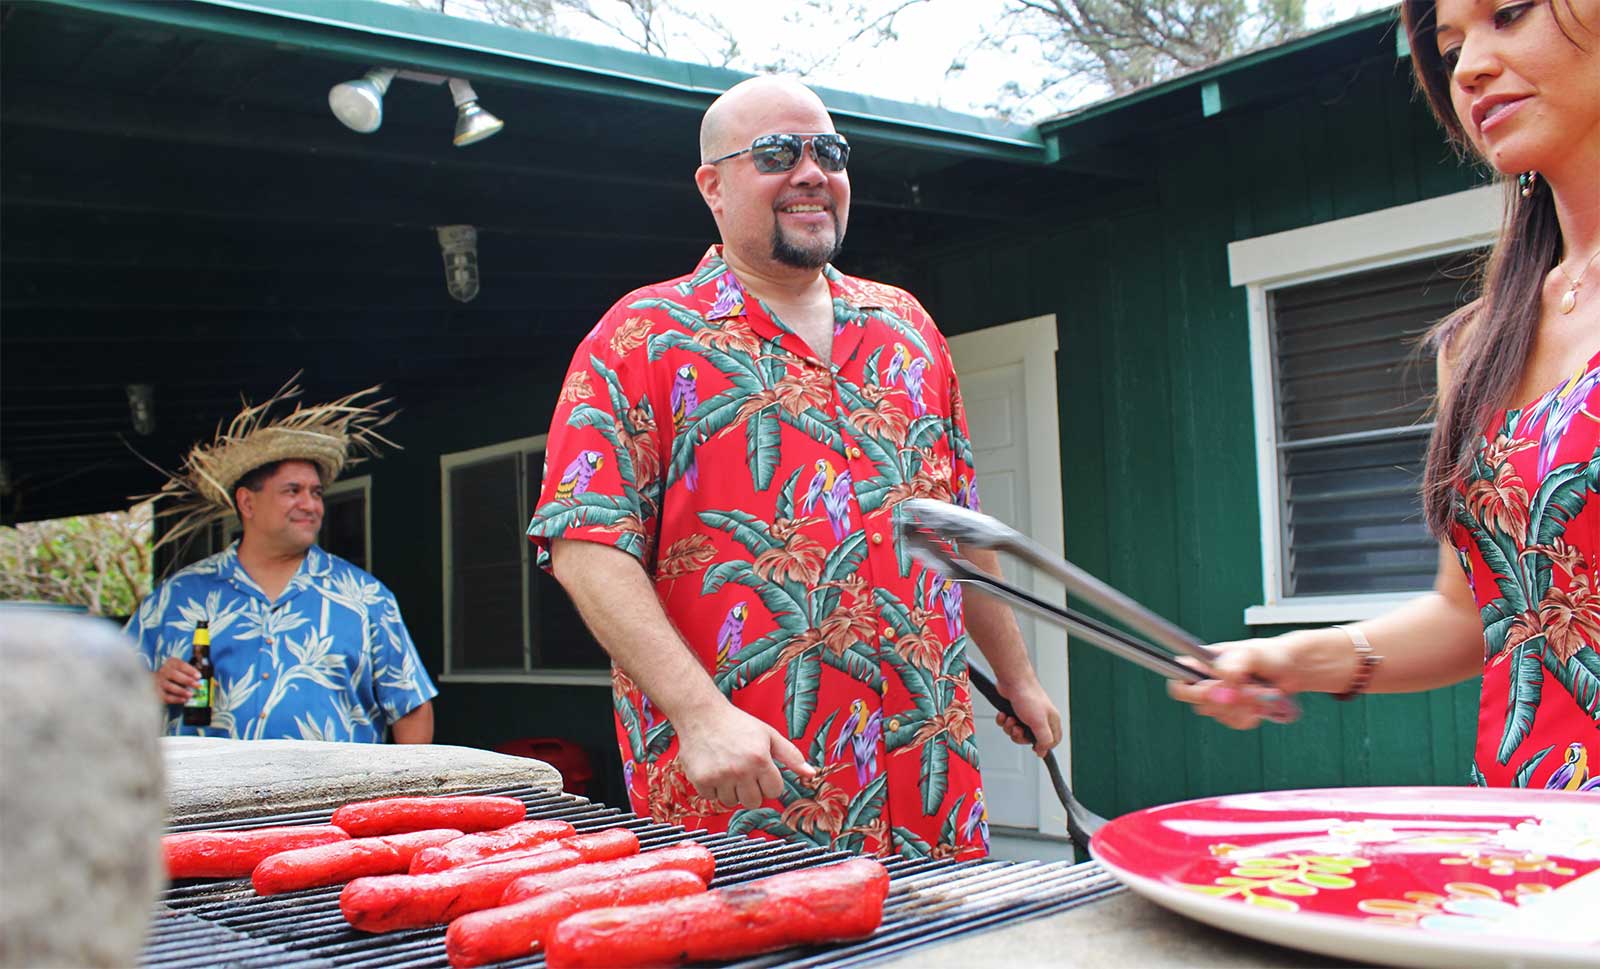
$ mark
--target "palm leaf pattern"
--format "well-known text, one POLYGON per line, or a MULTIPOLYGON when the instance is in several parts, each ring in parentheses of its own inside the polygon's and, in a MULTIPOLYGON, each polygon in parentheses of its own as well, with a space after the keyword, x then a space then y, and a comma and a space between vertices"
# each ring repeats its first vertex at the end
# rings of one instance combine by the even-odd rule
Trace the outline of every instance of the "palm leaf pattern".
POLYGON ((1481 438, 1455 500, 1452 535, 1478 604, 1484 632, 1484 704, 1505 704, 1499 736, 1479 736, 1479 756, 1471 771, 1474 783, 1537 786, 1552 768, 1546 756, 1600 725, 1600 585, 1596 570, 1600 549, 1593 546, 1600 509, 1600 393, 1594 392, 1593 366, 1600 365, 1600 356, 1591 362, 1590 381, 1566 381, 1528 407, 1506 409, 1481 438), (1564 400, 1560 396, 1581 385, 1588 400, 1564 400))
POLYGON ((570 376, 596 392, 559 401, 546 454, 548 467, 565 468, 586 449, 598 452, 605 467, 585 490, 557 500, 549 475, 528 533, 542 549, 549 536, 590 537, 638 553, 648 540, 666 550, 655 585, 669 616, 723 693, 752 711, 795 741, 820 771, 807 785, 786 772, 783 795, 758 809, 721 812, 694 793, 677 765, 670 724, 646 725, 639 695, 623 677, 613 681, 613 704, 623 756, 641 769, 647 791, 629 790, 638 808, 678 823, 803 840, 840 850, 895 851, 950 857, 959 851, 948 810, 971 802, 977 783, 962 638, 949 643, 944 619, 923 608, 928 582, 894 540, 891 508, 909 496, 951 494, 957 472, 971 479, 970 450, 942 338, 909 295, 825 271, 834 295, 834 366, 825 369, 799 337, 747 292, 714 252, 689 277, 634 292, 613 308, 576 354, 570 376), (919 359, 920 382, 879 383, 885 348, 900 346, 919 359), (625 460, 647 440, 655 449, 652 460, 625 460), (646 437, 639 437, 645 401, 656 401, 646 437), (656 492, 642 486, 639 468, 654 465, 656 492), (669 419, 659 408, 668 398, 683 406, 669 419), (901 641, 919 651, 916 663, 902 656, 901 641))
POLYGON ((184 727, 178 707, 169 709, 165 732, 249 739, 287 738, 369 742, 381 742, 389 725, 436 694, 411 641, 392 593, 371 575, 313 546, 277 601, 272 603, 238 563, 236 545, 181 571, 154 590, 126 626, 152 670, 171 657, 190 659, 194 623, 207 619, 212 635, 212 657, 218 671, 211 726, 203 728, 184 727))

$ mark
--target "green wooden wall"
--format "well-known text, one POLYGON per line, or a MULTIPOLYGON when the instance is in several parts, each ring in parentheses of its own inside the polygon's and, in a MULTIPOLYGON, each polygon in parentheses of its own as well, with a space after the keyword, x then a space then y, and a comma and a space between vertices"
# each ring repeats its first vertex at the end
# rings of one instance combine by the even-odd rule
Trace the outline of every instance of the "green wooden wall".
MULTIPOLYGON (((948 333, 1049 313, 1057 316, 1067 554, 1070 559, 1212 642, 1278 632, 1244 627, 1243 610, 1263 599, 1245 292, 1229 286, 1226 243, 1466 189, 1481 177, 1452 156, 1422 104, 1412 98, 1406 62, 1375 58, 1356 71, 1347 68, 1286 103, 1218 115, 1121 146, 1156 160, 1156 178, 1120 197, 1089 200, 1067 221, 940 254, 924 263, 913 286, 948 333)), ((1173 800, 1241 790, 1349 785, 1464 782, 1475 730, 1476 682, 1424 695, 1364 698, 1345 705, 1322 696, 1307 698, 1299 723, 1240 734, 1196 717, 1167 697, 1160 678, 1089 647, 1073 644, 1070 654, 1070 718, 1075 788, 1089 805, 1106 816, 1173 800)))

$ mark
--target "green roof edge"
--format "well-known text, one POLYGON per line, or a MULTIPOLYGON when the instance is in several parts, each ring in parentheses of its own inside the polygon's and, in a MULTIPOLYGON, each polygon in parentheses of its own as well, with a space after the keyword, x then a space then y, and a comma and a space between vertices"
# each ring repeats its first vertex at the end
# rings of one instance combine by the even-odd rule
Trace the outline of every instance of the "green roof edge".
MULTIPOLYGON (((308 46, 317 34, 348 32, 344 42, 317 47, 333 54, 381 62, 387 49, 400 65, 470 74, 473 79, 540 83, 697 109, 750 74, 685 62, 441 14, 433 11, 375 0, 191 0, 185 3, 152 3, 141 0, 45 0, 48 4, 166 26, 308 46), (425 48, 439 49, 437 55, 426 56, 425 48)), ((965 153, 1044 163, 1045 145, 1037 127, 821 87, 817 91, 843 128, 869 131, 880 139, 917 143, 965 153)))

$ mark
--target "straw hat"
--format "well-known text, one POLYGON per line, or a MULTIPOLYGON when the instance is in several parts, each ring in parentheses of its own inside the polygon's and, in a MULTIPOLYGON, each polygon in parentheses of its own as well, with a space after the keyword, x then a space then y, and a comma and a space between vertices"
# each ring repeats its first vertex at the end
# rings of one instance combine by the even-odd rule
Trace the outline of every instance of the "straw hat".
POLYGON ((223 428, 220 424, 213 441, 191 448, 178 474, 167 474, 168 482, 157 492, 137 498, 169 499, 171 504, 157 515, 177 519, 158 544, 176 541, 234 513, 233 495, 239 481, 256 468, 283 460, 304 460, 317 466, 324 484, 333 482, 345 468, 378 453, 380 445, 399 447, 376 431, 394 417, 393 413, 381 414, 379 409, 391 402, 391 398, 362 403, 362 399, 378 394, 380 384, 320 405, 295 404, 293 411, 269 421, 269 411, 300 395, 295 376, 264 402, 253 405, 243 398, 243 409, 223 428))

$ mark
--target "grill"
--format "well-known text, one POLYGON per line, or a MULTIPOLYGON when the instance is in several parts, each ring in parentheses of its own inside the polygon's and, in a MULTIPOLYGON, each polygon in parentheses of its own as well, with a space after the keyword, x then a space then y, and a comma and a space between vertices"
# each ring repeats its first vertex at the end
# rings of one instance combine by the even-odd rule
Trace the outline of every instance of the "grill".
MULTIPOLYGON (((349 928, 338 908, 341 885, 260 898, 246 880, 181 882, 162 893, 140 965, 154 969, 204 969, 211 966, 320 968, 325 967, 446 967, 442 927, 373 935, 349 928)), ((732 964, 743 967, 862 965, 941 940, 1059 912, 1121 890, 1117 882, 1095 863, 969 862, 895 858, 884 862, 892 878, 881 927, 868 939, 828 946, 792 948, 732 964)), ((712 888, 735 884, 784 871, 821 865, 851 856, 807 845, 693 831, 591 803, 583 798, 526 787, 468 792, 516 796, 528 805, 528 817, 566 820, 581 832, 610 827, 628 827, 639 839, 643 850, 691 840, 708 847, 717 861, 712 888)), ((173 831, 326 823, 332 811, 324 810, 173 826, 173 831)), ((497 964, 503 966, 544 966, 542 955, 497 964)))

